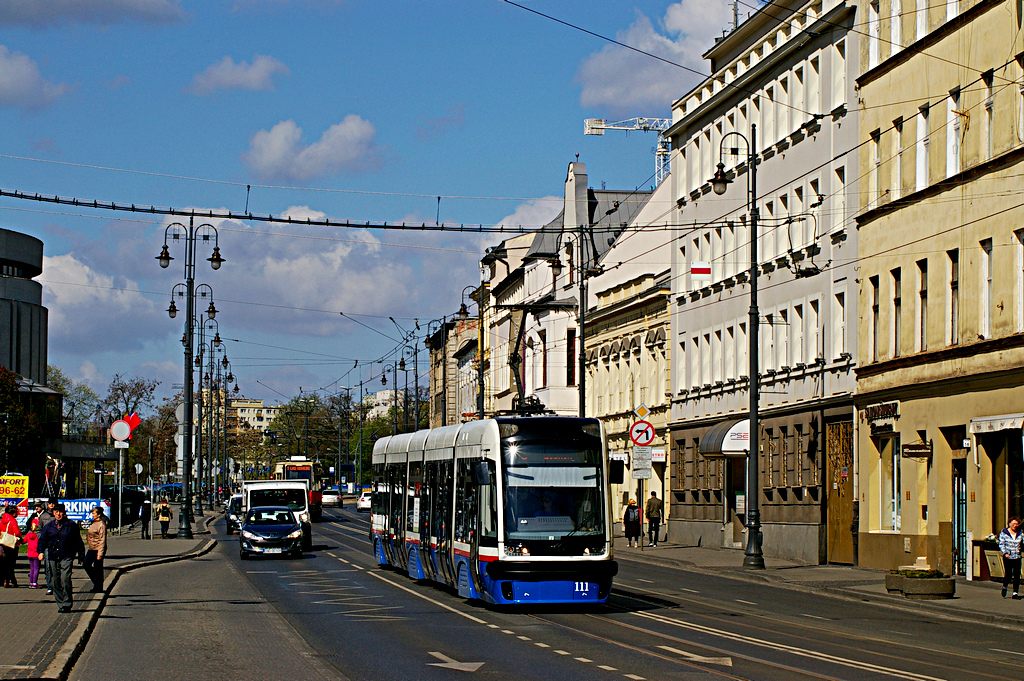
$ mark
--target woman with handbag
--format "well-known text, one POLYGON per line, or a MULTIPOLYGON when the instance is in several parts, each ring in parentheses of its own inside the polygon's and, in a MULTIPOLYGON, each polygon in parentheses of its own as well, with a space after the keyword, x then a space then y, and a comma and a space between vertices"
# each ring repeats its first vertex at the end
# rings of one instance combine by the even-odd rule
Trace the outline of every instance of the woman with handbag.
POLYGON ((0 564, 0 575, 4 588, 14 588, 18 587, 15 575, 15 567, 18 554, 18 548, 21 542, 21 535, 17 522, 17 507, 9 504, 0 518, 0 547, 4 553, 0 564))

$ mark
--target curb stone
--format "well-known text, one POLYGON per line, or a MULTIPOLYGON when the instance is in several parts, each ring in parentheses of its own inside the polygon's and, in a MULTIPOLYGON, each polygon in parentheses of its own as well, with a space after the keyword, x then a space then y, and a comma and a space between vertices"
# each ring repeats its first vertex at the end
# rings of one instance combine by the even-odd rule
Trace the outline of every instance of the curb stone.
MULTIPOLYGON (((970 610, 957 610, 933 601, 908 601, 901 595, 880 594, 852 589, 848 587, 829 585, 810 586, 771 578, 766 574, 758 572, 744 572, 739 569, 707 569, 689 561, 662 558, 644 555, 643 560, 627 555, 616 554, 616 559, 635 563, 654 564, 665 567, 752 583, 768 585, 809 594, 824 595, 841 600, 856 602, 866 602, 879 606, 910 613, 927 615, 953 621, 985 624, 1019 631, 1024 624, 1024 614, 1017 616, 970 610)), ((863 586, 861 582, 854 586, 863 586)))

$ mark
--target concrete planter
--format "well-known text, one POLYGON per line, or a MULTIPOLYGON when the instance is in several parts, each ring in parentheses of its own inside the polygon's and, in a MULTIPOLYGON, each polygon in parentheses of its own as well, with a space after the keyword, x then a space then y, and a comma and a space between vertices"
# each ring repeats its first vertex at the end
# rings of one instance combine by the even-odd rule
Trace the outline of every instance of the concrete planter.
POLYGON ((897 573, 890 573, 885 576, 885 588, 890 593, 901 593, 905 598, 920 600, 947 599, 955 597, 955 578, 933 575, 912 575, 897 573))

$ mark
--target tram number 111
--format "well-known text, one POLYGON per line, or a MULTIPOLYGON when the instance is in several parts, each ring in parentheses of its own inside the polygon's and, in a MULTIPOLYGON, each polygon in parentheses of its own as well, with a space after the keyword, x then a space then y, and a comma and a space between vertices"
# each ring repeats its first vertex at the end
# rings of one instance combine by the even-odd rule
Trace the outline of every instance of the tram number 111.
POLYGON ((575 587, 574 590, 577 593, 581 593, 585 594, 589 592, 590 582, 574 582, 575 587))

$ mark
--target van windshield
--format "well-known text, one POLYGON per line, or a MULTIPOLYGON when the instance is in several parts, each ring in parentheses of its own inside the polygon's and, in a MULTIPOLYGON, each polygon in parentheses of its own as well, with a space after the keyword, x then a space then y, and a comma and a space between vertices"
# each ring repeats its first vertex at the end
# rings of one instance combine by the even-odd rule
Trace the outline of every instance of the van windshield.
POLYGON ((269 506, 287 506, 293 511, 304 511, 306 508, 306 499, 304 490, 300 489, 293 488, 289 489, 258 489, 250 492, 250 507, 269 506))

